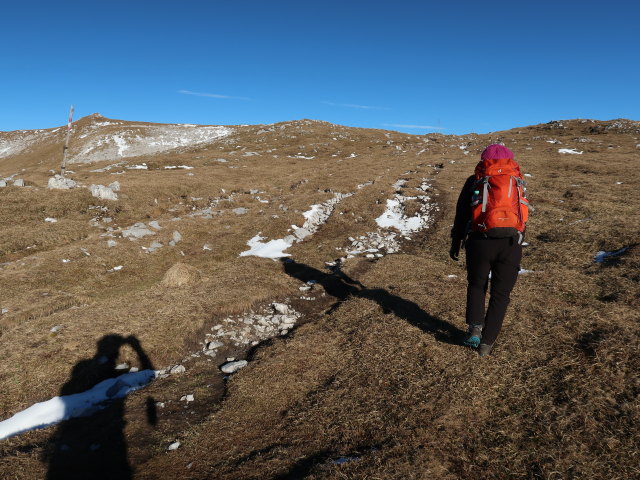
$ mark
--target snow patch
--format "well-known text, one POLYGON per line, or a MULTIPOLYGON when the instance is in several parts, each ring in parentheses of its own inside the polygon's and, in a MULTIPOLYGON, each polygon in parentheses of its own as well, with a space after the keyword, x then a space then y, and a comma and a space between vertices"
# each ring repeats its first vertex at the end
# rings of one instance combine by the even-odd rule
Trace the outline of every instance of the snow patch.
POLYGON ((265 238, 260 236, 260 232, 246 243, 251 248, 244 252, 240 253, 240 256, 255 256, 274 259, 290 256, 289 254, 285 254, 284 251, 297 242, 301 241, 317 232, 321 226, 325 223, 331 215, 336 205, 344 199, 353 195, 353 193, 342 194, 337 192, 334 197, 321 204, 311 205, 310 209, 302 214, 305 219, 305 221, 302 227, 292 226, 293 234, 282 239, 272 240, 265 243, 261 241, 265 238))
POLYGON ((618 250, 606 252, 607 251, 598 251, 594 257, 594 261, 598 263, 603 263, 607 258, 611 257, 615 257, 621 255, 626 252, 629 248, 630 247, 624 247, 618 250))
POLYGON ((104 380, 85 392, 64 396, 57 396, 45 402, 37 403, 6 420, 0 422, 0 440, 31 430, 42 428, 72 418, 88 416, 106 407, 109 401, 125 397, 129 393, 139 389, 150 383, 156 376, 158 372, 151 370, 144 370, 139 372, 127 373, 115 378, 104 380))
POLYGON ((577 151, 577 149, 573 148, 574 149, 562 148, 558 150, 559 153, 564 154, 583 154, 583 151, 577 151))
POLYGON ((283 252, 287 249, 293 244, 293 241, 283 239, 271 240, 265 243, 261 241, 266 237, 261 237, 260 232, 246 243, 251 248, 248 250, 240 253, 240 256, 255 256, 265 258, 276 259, 291 256, 283 252))

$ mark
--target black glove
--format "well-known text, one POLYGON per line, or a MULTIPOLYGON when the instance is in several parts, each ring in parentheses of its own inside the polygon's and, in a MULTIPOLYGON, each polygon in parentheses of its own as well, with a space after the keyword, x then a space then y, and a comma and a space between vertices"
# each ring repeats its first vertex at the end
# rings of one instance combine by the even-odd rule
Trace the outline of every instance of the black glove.
POLYGON ((461 240, 456 238, 452 238, 451 243, 451 245, 449 253, 450 258, 455 261, 458 261, 458 259, 462 242, 461 240))

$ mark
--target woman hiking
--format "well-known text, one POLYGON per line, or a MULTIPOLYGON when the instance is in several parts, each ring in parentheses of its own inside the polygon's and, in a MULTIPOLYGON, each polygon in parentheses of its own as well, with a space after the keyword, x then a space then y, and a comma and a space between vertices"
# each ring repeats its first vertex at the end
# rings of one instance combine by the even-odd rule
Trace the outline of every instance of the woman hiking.
POLYGON ((500 144, 492 144, 485 148, 472 176, 467 179, 458 198, 454 223, 451 233, 450 257, 457 262, 461 246, 465 246, 468 287, 467 292, 466 315, 468 332, 463 344, 477 349, 480 356, 489 355, 499 334, 510 298, 510 294, 517 280, 522 253, 522 245, 529 206, 526 196, 526 185, 512 151, 500 144), (491 283, 489 304, 485 313, 485 298, 490 279, 491 283))

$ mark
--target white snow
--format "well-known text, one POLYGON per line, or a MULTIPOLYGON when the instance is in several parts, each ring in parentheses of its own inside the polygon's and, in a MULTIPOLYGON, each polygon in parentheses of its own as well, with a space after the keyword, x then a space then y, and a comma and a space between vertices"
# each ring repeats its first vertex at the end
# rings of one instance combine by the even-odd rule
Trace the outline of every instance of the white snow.
POLYGON ((114 135, 113 137, 113 141, 114 141, 118 149, 118 156, 123 157, 125 152, 129 147, 122 135, 114 135))
POLYGON ((302 227, 292 226, 293 234, 282 239, 272 240, 266 243, 260 242, 265 238, 260 236, 260 232, 246 243, 251 249, 241 253, 240 256, 255 256, 274 259, 285 257, 290 255, 283 252, 295 243, 301 241, 317 232, 321 225, 325 223, 332 213, 336 205, 345 198, 352 196, 352 193, 343 194, 337 192, 334 197, 323 203, 311 205, 308 211, 303 212, 303 217, 306 219, 302 227))
POLYGON ((619 256, 627 251, 629 247, 624 247, 618 250, 608 252, 604 251, 598 251, 594 257, 594 261, 598 263, 603 263, 606 258, 611 257, 619 256))
POLYGON ((404 216, 404 209, 402 201, 411 197, 396 196, 396 199, 387 199, 387 208, 383 214, 380 217, 376 218, 376 223, 383 228, 389 228, 393 227, 400 231, 403 234, 409 234, 420 230, 424 224, 424 220, 422 216, 408 217, 404 216))
POLYGON ((284 250, 288 249, 294 242, 283 239, 272 240, 266 243, 260 242, 265 238, 260 236, 260 232, 246 243, 251 248, 244 252, 240 253, 240 256, 255 256, 265 258, 277 259, 290 256, 289 254, 284 253, 284 250))
POLYGON ((573 148, 574 149, 562 148, 558 150, 559 153, 566 154, 583 154, 583 151, 577 151, 577 149, 573 148))
POLYGON ((98 129, 93 129, 80 147, 69 158, 69 163, 84 163, 111 159, 117 157, 123 158, 149 155, 185 147, 210 143, 227 136, 234 132, 230 128, 219 126, 164 125, 121 125, 118 132, 105 135, 98 129))
POLYGON ((88 416, 106 407, 106 402, 124 397, 129 393, 145 386, 156 377, 157 372, 153 370, 144 370, 138 372, 128 373, 115 378, 104 380, 85 392, 64 396, 57 396, 47 401, 36 404, 16 414, 10 418, 0 422, 0 440, 31 430, 45 427, 71 418, 88 416))

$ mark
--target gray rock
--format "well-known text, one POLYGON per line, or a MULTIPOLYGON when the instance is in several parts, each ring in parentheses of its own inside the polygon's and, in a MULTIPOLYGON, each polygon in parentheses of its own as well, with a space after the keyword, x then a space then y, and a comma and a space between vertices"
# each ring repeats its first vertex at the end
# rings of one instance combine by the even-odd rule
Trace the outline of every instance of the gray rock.
POLYGON ((107 243, 108 248, 116 247, 117 243, 115 240, 108 240, 107 243))
POLYGON ((217 341, 211 341, 207 343, 206 348, 208 350, 213 350, 221 347, 225 345, 221 342, 217 341))
POLYGON ((187 370, 186 369, 183 365, 175 365, 170 368, 169 371, 170 374, 176 374, 183 373, 187 370))
POLYGON ((0 188, 6 187, 7 185, 6 181, 4 180, 0 180, 0 188))
POLYGON ((181 443, 179 441, 175 441, 169 445, 167 449, 168 451, 172 451, 176 450, 180 447, 181 443))
POLYGON ((242 360, 238 361, 232 361, 223 365, 220 370, 224 373, 230 374, 234 373, 242 368, 243 368, 249 363, 245 360, 242 360))
POLYGON ((49 178, 48 183, 48 189, 70 189, 76 187, 77 183, 72 179, 63 177, 62 175, 57 174, 53 177, 49 178))
POLYGON ((117 192, 120 191, 120 185, 119 181, 115 181, 109 185, 108 188, 110 188, 113 192, 117 192))
POLYGON ((272 305, 271 305, 275 312, 276 312, 283 315, 290 315, 294 313, 295 313, 289 306, 283 303, 272 303, 272 305))
POLYGON ((159 249, 163 247, 163 244, 159 242, 155 241, 151 243, 151 244, 147 249, 148 252, 152 253, 159 249))
POLYGON ((243 207, 239 207, 234 209, 233 208, 232 212, 238 215, 242 215, 247 213, 248 211, 249 210, 243 207))
POLYGON ((148 229, 144 223, 138 222, 132 226, 121 231, 123 237, 132 239, 136 238, 141 238, 148 235, 155 235, 155 232, 148 229))
POLYGON ((147 224, 151 227, 157 230, 160 230, 161 228, 161 227, 158 222, 158 221, 153 220, 155 221, 151 221, 147 224))
POLYGON ((111 188, 101 185, 95 185, 93 184, 88 187, 92 195, 97 198, 109 200, 117 200, 117 195, 111 188))
POLYGON ((24 180, 22 179, 17 179, 13 181, 13 185, 17 187, 24 187, 24 180))

